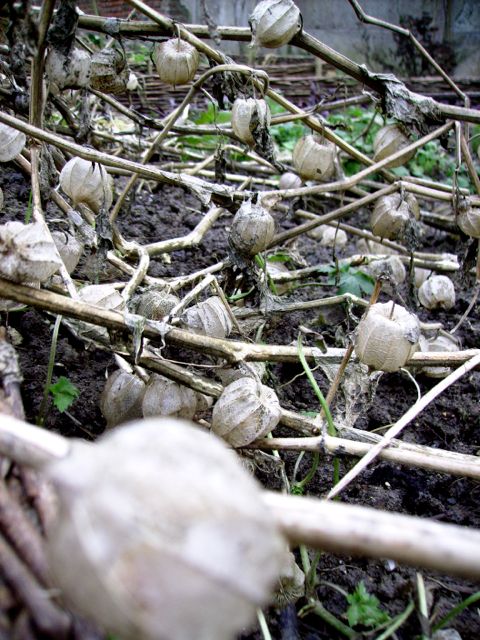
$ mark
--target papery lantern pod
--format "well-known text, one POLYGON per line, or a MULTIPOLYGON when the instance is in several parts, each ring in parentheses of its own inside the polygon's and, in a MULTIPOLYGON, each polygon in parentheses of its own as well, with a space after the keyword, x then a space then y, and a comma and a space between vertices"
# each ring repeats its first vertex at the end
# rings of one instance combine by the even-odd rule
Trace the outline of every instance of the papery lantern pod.
MULTIPOLYGON (((411 142, 402 130, 400 126, 396 124, 392 124, 384 127, 379 130, 374 139, 373 145, 374 149, 374 162, 380 161, 410 145, 411 142)), ((412 150, 403 158, 391 162, 386 165, 387 168, 393 168, 401 166, 405 164, 415 156, 416 150, 412 150)))
POLYGON ((395 285, 403 283, 406 278, 406 270, 399 256, 392 255, 386 258, 371 260, 368 265, 362 266, 362 270, 373 277, 378 278, 382 276, 387 277, 390 282, 395 285))
POLYGON ((262 46, 268 48, 275 48, 280 47, 288 43, 302 28, 302 17, 300 11, 292 0, 262 0, 255 7, 249 18, 249 22, 252 33, 252 44, 262 46))
POLYGON ((85 204, 97 214, 102 207, 109 209, 113 200, 112 179, 102 165, 78 157, 74 157, 65 164, 60 174, 60 185, 62 189, 71 199, 74 205, 81 204, 85 204))
POLYGON ((26 143, 26 137, 24 133, 3 123, 0 123, 0 162, 8 162, 14 159, 23 149, 26 143))
MULTIPOLYGON (((459 345, 455 337, 450 334, 442 334, 430 339, 428 339, 422 335, 419 343, 421 352, 455 352, 460 350, 459 345)), ((451 368, 443 366, 424 366, 419 370, 428 377, 435 378, 443 378, 451 373, 451 368)))
POLYGON ((67 55, 52 47, 48 54, 45 63, 45 72, 50 83, 56 90, 73 89, 79 89, 87 87, 90 79, 91 63, 91 56, 87 51, 77 48, 73 48, 67 55))
MULTIPOLYGON (((79 300, 88 304, 111 310, 120 311, 124 311, 126 307, 125 301, 119 292, 111 284, 101 284, 97 285, 87 285, 78 291, 79 300)), ((78 320, 71 319, 66 322, 74 328, 79 333, 82 338, 89 340, 97 340, 103 343, 109 343, 109 335, 107 329, 90 323, 78 320)))
POLYGON ((360 361, 374 369, 389 372, 396 371, 403 367, 417 349, 420 335, 419 321, 416 316, 408 311, 403 307, 392 302, 373 304, 359 323, 355 333, 355 352, 360 361))
POLYGON ((197 70, 199 63, 199 54, 196 48, 187 42, 179 38, 174 38, 155 45, 153 56, 154 63, 161 81, 174 86, 189 83, 193 78, 197 70))
POLYGON ((255 440, 265 436, 277 426, 281 416, 281 408, 277 397, 274 391, 268 387, 249 377, 245 377, 237 380, 228 385, 224 390, 214 406, 212 414, 211 428, 213 432, 234 447, 241 447, 251 443, 255 440))
POLYGON ((145 391, 145 383, 138 376, 123 369, 119 369, 110 374, 100 397, 100 409, 107 423, 107 428, 115 427, 119 424, 138 418, 142 418, 142 402, 145 391))
POLYGON ((153 320, 160 320, 169 314, 172 309, 181 301, 175 294, 171 293, 163 288, 152 286, 141 293, 132 301, 136 313, 153 320))
POLYGON ((129 81, 129 71, 126 65, 125 56, 119 51, 115 49, 104 49, 92 55, 91 62, 91 67, 89 85, 92 89, 106 93, 117 94, 124 93, 127 89, 127 85, 129 81))
POLYGON ((186 310, 181 319, 182 325, 195 333, 212 337, 223 338, 227 337, 232 330, 233 326, 231 318, 220 297, 216 296, 211 296, 204 301, 197 304, 186 310))
POLYGON ((232 247, 242 255, 247 256, 253 256, 267 248, 273 239, 275 232, 275 221, 267 209, 258 204, 254 204, 249 200, 242 203, 233 219, 229 236, 229 241, 232 247))
POLYGON ((155 373, 151 375, 146 387, 142 402, 142 411, 144 417, 155 416, 169 416, 192 419, 197 411, 197 407, 198 401, 196 392, 189 388, 163 376, 155 373))
POLYGON ((276 587, 273 597, 273 605, 278 608, 282 608, 297 601, 297 600, 305 595, 305 575, 296 562, 294 554, 290 551, 286 549, 279 580, 276 587))
POLYGON ((246 144, 253 146, 258 136, 254 135, 257 128, 264 129, 270 127, 271 117, 270 109, 265 99, 245 98, 240 97, 235 99, 232 108, 232 117, 231 122, 234 133, 246 144))
POLYGON ((320 241, 320 245, 324 247, 335 247, 338 249, 342 249, 347 245, 348 237, 345 231, 339 228, 328 225, 320 225, 306 234, 312 238, 320 241))
POLYGON ((0 226, 0 275, 17 283, 44 282, 59 269, 62 263, 55 245, 44 225, 40 223, 25 224, 16 221, 12 221, 0 226))
POLYGON ((480 238, 480 207, 471 205, 468 199, 460 202, 458 210, 458 214, 456 220, 457 224, 462 231, 467 235, 474 238, 480 238))
POLYGON ((59 231, 55 231, 51 234, 60 256, 69 274, 73 272, 77 265, 84 251, 84 244, 79 242, 75 236, 70 233, 59 231))
POLYGON ((247 377, 252 377, 254 380, 261 381, 265 378, 266 372, 266 362, 239 362, 234 367, 230 366, 221 368, 216 370, 216 374, 224 386, 226 386, 240 378, 247 377))
POLYGON ((370 219, 370 226, 374 234, 382 238, 391 239, 395 239, 402 235, 409 223, 418 218, 419 214, 418 204, 415 198, 411 194, 407 194, 404 198, 398 193, 379 197, 376 203, 370 219))
POLYGON ((326 139, 313 135, 308 135, 298 140, 294 149, 292 158, 294 167, 297 172, 303 179, 307 180, 328 181, 334 176, 337 151, 336 145, 326 139))
POLYGON ((59 515, 47 533, 47 555, 54 582, 71 608, 118 637, 127 640, 187 640, 231 640, 254 620, 257 608, 267 604, 283 563, 285 543, 261 497, 260 488, 221 441, 184 420, 156 418, 135 422, 110 431, 94 443, 73 441, 68 456, 48 464, 43 470, 58 495, 59 515))
POLYGON ((431 270, 419 267, 415 267, 414 272, 414 281, 415 287, 419 288, 427 279, 431 276, 432 272, 431 270))
POLYGON ((293 189, 297 189, 302 187, 303 183, 302 179, 296 173, 287 171, 288 172, 283 173, 280 178, 279 185, 279 189, 282 190, 293 189))
POLYGON ((456 297, 455 292, 455 288, 453 283, 448 276, 440 275, 433 275, 422 284, 418 290, 418 298, 421 305, 430 310, 441 308, 445 310, 449 310, 455 306, 456 297))

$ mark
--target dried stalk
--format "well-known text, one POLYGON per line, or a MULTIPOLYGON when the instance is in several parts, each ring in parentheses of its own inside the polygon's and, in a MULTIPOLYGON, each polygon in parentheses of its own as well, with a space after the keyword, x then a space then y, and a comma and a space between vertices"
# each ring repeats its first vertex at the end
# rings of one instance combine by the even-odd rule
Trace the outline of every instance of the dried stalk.
POLYGON ((265 505, 272 511, 272 515, 291 544, 301 544, 335 553, 351 555, 362 555, 378 558, 389 558, 408 565, 419 566, 473 579, 480 579, 480 531, 449 524, 442 524, 421 518, 376 510, 366 507, 308 498, 265 492, 263 498, 265 505))

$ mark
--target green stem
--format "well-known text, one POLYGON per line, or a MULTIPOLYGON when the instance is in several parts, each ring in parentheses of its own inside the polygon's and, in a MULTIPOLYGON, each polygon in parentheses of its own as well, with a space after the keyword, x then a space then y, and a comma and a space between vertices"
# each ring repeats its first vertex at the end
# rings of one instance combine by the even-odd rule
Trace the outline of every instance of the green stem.
POLYGON ((393 635, 398 628, 404 623, 414 610, 415 606, 413 602, 410 602, 404 611, 393 619, 391 623, 385 631, 375 639, 378 640, 386 640, 393 635))
POLYGON ((432 632, 435 632, 439 630, 452 620, 458 615, 466 608, 472 604, 480 600, 480 591, 478 591, 473 594, 465 599, 457 605, 443 618, 432 628, 432 632))
POLYGON ((343 623, 326 609, 318 600, 313 601, 306 611, 307 613, 313 613, 318 616, 344 636, 353 640, 354 640, 359 636, 356 632, 348 626, 343 623))
POLYGON ((264 640, 272 640, 272 637, 264 614, 262 610, 261 609, 257 609, 257 618, 258 620, 261 633, 264 640))
POLYGON ((266 262, 260 254, 256 254, 254 257, 254 260, 258 267, 264 271, 267 279, 268 285, 270 289, 274 295, 278 295, 278 291, 275 284, 273 280, 269 274, 266 268, 266 262))
POLYGON ((47 370, 47 376, 43 392, 43 396, 39 411, 37 418, 37 426, 43 426, 48 415, 49 401, 49 389, 52 383, 53 371, 55 362, 55 358, 58 339, 58 335, 62 319, 62 315, 57 315, 53 331, 48 363, 47 370))

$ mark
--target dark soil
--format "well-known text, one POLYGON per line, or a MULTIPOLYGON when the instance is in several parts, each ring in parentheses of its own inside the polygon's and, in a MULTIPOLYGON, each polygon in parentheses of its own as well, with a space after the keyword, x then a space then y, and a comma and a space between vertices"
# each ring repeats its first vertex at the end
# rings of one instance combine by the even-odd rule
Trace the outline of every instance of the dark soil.
MULTIPOLYGON (((471 527, 480 528, 480 487, 476 481, 376 461, 342 496, 345 501, 471 527)), ((107 369, 114 369, 114 359, 108 352, 89 348, 62 325, 55 358, 54 379, 66 375, 80 390, 80 396, 67 412, 61 413, 51 407, 45 426, 66 435, 92 439, 106 428, 98 404, 107 369)), ((377 596, 383 608, 392 616, 401 613, 415 596, 416 569, 399 566, 386 560, 378 561, 323 554, 319 563, 317 596, 329 611, 345 621, 346 600, 334 586, 351 593, 360 581, 364 582, 369 592, 377 596)), ((473 372, 463 378, 444 393, 405 430, 404 439, 426 445, 471 454, 480 452, 479 407, 480 373, 473 372)), ((128 239, 149 242, 187 234, 203 215, 197 201, 180 189, 160 187, 153 194, 144 190, 121 219, 122 230, 128 239)), ((53 316, 27 308, 2 314, 2 321, 19 341, 17 348, 24 380, 22 389, 27 419, 35 423, 43 394, 52 336, 53 316)), ((329 346, 340 346, 353 325, 343 311, 336 310, 327 314, 311 311, 267 318, 261 339, 270 344, 288 344, 297 338, 299 324, 321 332, 329 346)), ((170 260, 154 259, 148 273, 155 276, 174 276, 191 273, 227 257, 227 228, 232 216, 227 211, 205 238, 199 249, 174 252, 170 260)), ((373 405, 357 422, 356 427, 371 430, 385 426, 399 418, 416 400, 416 388, 404 374, 385 374, 381 379, 373 405)), ((318 411, 316 399, 299 366, 283 364, 270 367, 270 384, 276 387, 283 406, 300 411, 318 411)), ((310 614, 296 622, 291 610, 278 611, 271 609, 267 617, 273 638, 313 640, 343 638, 317 615, 310 614)), ((465 598, 476 591, 478 586, 456 578, 424 571, 423 575, 435 619, 439 619, 465 598)), ((5 201, 1 221, 13 219, 23 220, 29 196, 29 183, 11 167, 7 166, 0 175, 5 201)), ((457 277, 457 304, 451 312, 434 315, 418 310, 423 320, 443 322, 446 329, 452 328, 468 305, 472 282, 457 277)), ((478 607, 474 605, 459 614, 450 626, 458 630, 464 640, 477 640, 480 636, 480 617, 478 607)), ((303 238, 290 247, 309 264, 327 263, 333 256, 309 238, 303 238)), ((316 496, 323 495, 332 484, 333 462, 326 457, 307 493, 316 496)), ((463 348, 478 347, 480 326, 477 307, 460 330, 463 348)), ((453 253, 461 250, 458 239, 426 229, 424 247, 436 245, 453 253)), ((395 635, 400 640, 408 640, 422 634, 420 622, 415 611, 395 635)), ((308 287, 286 295, 289 300, 308 299, 330 295, 335 288, 308 287)), ((417 381, 423 394, 435 384, 434 380, 418 374, 417 381)), ((259 478, 270 486, 278 486, 278 479, 259 470, 259 478)), ((329 389, 326 379, 319 369, 315 374, 324 394, 329 389)), ((284 456, 287 474, 291 476, 296 456, 284 456)), ((73 274, 81 280, 88 271, 88 261, 73 274)), ((352 465, 353 460, 346 458, 341 461, 342 474, 352 465)), ((303 477, 310 464, 306 455, 298 476, 303 477)), ((260 632, 253 631, 241 638, 261 638, 260 632)), ((105 276, 124 279, 111 268, 105 276)), ((189 358, 188 354, 171 353, 178 360, 189 358)), ((294 220, 286 219, 280 222, 285 227, 292 225, 294 220)), ((48 216, 59 218, 58 212, 50 211, 48 216)), ((309 337, 304 335, 304 345, 310 344, 309 337)), ((299 600, 297 610, 305 603, 299 600)))

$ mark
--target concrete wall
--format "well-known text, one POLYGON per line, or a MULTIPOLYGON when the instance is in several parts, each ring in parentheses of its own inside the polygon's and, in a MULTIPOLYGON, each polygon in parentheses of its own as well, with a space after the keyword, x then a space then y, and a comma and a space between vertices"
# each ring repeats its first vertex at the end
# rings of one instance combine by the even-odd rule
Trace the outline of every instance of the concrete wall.
MULTIPOLYGON (((424 13, 431 17, 432 52, 441 64, 451 65, 453 71, 460 77, 480 77, 480 0, 361 0, 362 7, 368 14, 398 25, 404 16, 421 19, 424 13)), ((365 63, 374 70, 402 72, 398 65, 403 59, 399 52, 399 45, 392 32, 372 25, 365 25, 359 22, 348 0, 297 0, 297 4, 302 12, 306 29, 325 43, 361 63, 365 63)), ((206 0, 208 10, 218 25, 248 26, 248 17, 258 0, 206 0)), ((200 0, 150 0, 149 4, 169 15, 185 22, 204 23, 200 0)), ((106 15, 116 13, 121 9, 126 15, 131 9, 128 3, 111 0, 96 0, 100 13, 106 15)), ((248 53, 248 47, 239 43, 230 43, 224 47, 231 54, 248 53)), ((295 47, 286 47, 274 53, 296 55, 302 55, 295 47)), ((92 5, 91 0, 84 0, 79 4, 87 11, 92 5)), ((411 46, 403 44, 408 56, 411 46)), ((403 72, 412 73, 407 64, 403 72)), ((273 53, 269 50, 260 53, 273 53)))

